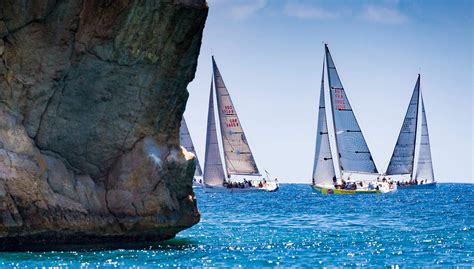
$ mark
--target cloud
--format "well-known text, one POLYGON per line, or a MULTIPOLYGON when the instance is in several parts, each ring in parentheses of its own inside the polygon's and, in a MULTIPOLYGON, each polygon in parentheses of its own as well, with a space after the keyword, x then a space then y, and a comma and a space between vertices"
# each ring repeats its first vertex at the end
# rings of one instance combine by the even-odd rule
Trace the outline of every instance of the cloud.
POLYGON ((217 13, 221 13, 234 19, 245 19, 255 15, 256 14, 267 6, 268 0, 207 0, 208 4, 212 10, 216 10, 217 13))
POLYGON ((298 18, 303 19, 333 19, 339 17, 339 14, 330 11, 314 5, 303 4, 297 1, 287 1, 287 2, 284 8, 284 14, 289 16, 298 18))
POLYGON ((267 0, 255 0, 251 1, 235 1, 233 5, 230 8, 230 12, 231 16, 238 19, 242 19, 247 18, 257 13, 257 12, 265 7, 267 3, 267 0))
POLYGON ((378 23, 391 24, 402 24, 408 22, 409 18, 405 15, 400 12, 397 8, 393 7, 373 6, 372 5, 366 7, 362 15, 363 18, 369 21, 378 23))

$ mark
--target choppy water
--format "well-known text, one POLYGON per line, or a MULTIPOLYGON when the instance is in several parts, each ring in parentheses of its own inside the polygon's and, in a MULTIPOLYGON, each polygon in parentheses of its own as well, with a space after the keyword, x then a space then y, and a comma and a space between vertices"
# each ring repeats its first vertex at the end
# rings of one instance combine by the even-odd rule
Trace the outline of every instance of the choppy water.
POLYGON ((179 234, 176 239, 155 245, 147 249, 24 253, 0 253, 0 266, 31 267, 63 266, 72 268, 104 266, 113 267, 196 266, 201 267, 218 266, 270 267, 277 266, 286 267, 291 266, 304 267, 327 266, 385 266, 389 265, 430 266, 474 266, 474 184, 441 184, 434 190, 406 190, 387 195, 325 196, 312 192, 308 185, 283 185, 278 193, 205 194, 200 190, 196 190, 202 217, 201 223, 179 234))

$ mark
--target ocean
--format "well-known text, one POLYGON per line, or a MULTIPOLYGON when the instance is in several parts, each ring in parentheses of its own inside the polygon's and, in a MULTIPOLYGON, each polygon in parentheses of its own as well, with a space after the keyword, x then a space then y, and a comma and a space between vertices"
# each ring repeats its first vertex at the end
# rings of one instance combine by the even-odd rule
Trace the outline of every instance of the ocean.
POLYGON ((108 267, 297 267, 369 266, 378 267, 383 266, 406 267, 474 266, 474 184, 439 184, 436 189, 418 190, 400 190, 396 193, 384 195, 323 195, 313 192, 308 185, 283 184, 277 193, 205 193, 200 189, 195 189, 202 218, 199 224, 178 234, 175 239, 148 246, 129 246, 125 249, 111 249, 89 248, 64 251, 9 253, 0 253, 0 267, 65 267, 69 268, 108 267))

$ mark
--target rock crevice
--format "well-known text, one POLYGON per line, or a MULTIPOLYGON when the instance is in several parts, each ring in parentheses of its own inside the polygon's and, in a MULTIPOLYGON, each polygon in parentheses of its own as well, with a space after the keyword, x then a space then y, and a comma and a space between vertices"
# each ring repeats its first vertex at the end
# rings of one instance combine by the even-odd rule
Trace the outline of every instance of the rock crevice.
POLYGON ((200 217, 192 188, 194 162, 179 145, 179 125, 188 95, 186 88, 194 76, 208 6, 204 0, 166 0, 156 1, 134 0, 71 0, 25 1, 7 0, 0 3, 0 135, 0 250, 14 249, 25 245, 67 243, 124 242, 161 240, 171 238, 178 232, 197 223, 200 217))

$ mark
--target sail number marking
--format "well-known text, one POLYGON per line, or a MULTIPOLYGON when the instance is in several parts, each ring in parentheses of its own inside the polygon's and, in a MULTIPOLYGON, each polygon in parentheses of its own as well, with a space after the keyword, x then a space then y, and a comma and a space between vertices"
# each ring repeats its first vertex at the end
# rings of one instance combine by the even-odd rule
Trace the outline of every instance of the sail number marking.
POLYGON ((344 92, 342 88, 334 88, 335 92, 334 96, 335 98, 335 103, 336 109, 341 110, 342 110, 346 109, 346 105, 344 96, 344 92))
POLYGON ((235 114, 234 110, 232 105, 225 105, 223 109, 222 108, 222 112, 226 114, 226 115, 230 115, 235 114))
MULTIPOLYGON (((222 110, 223 113, 227 116, 233 116, 236 114, 232 105, 225 105, 222 110)), ((225 120, 227 121, 225 123, 227 128, 228 127, 238 127, 239 125, 238 119, 235 117, 233 117, 225 120)))
POLYGON ((237 127, 239 126, 239 122, 238 122, 237 118, 233 118, 226 120, 226 127, 237 127))

